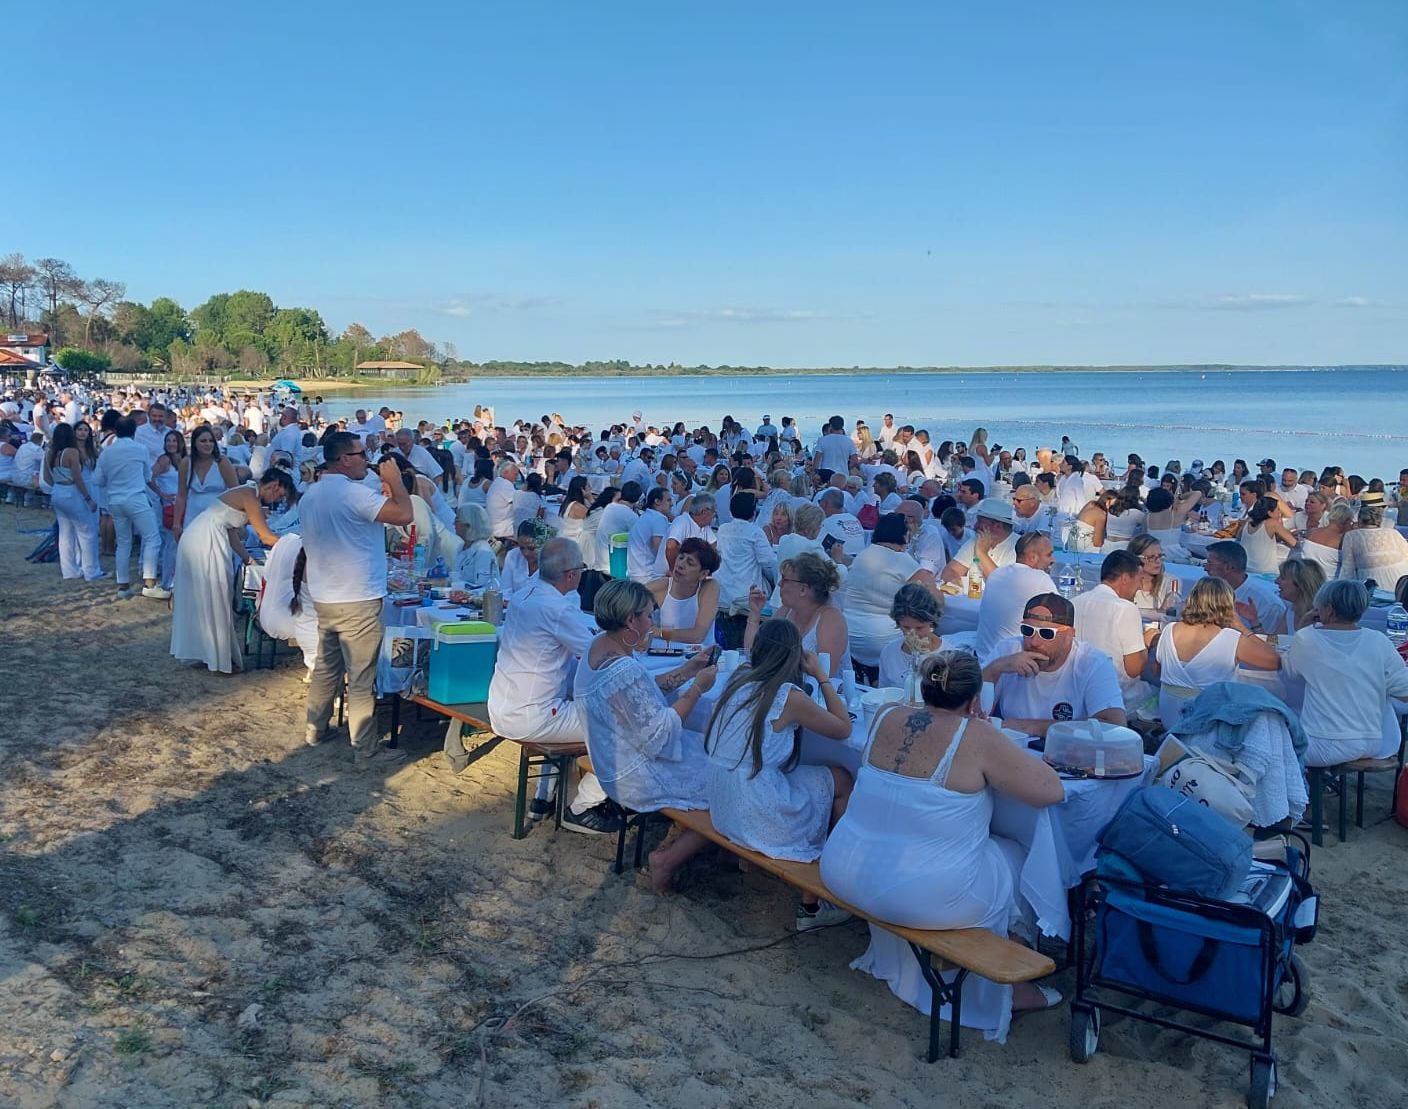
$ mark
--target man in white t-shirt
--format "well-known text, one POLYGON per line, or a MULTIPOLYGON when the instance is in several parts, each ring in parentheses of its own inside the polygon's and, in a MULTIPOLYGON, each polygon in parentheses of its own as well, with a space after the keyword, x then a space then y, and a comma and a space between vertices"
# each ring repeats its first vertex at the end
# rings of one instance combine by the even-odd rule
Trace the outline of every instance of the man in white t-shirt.
POLYGON ((1206 555, 1206 571, 1209 576, 1221 578, 1234 589, 1237 613, 1252 633, 1273 632, 1280 625, 1287 609, 1274 582, 1248 576, 1246 572, 1247 558, 1245 549, 1237 541, 1223 540, 1209 545, 1206 555))
POLYGON ((975 560, 984 579, 1001 566, 1011 565, 1016 559, 1016 545, 1018 537, 1013 529, 1012 506, 995 498, 985 498, 976 508, 973 537, 965 542, 942 572, 943 581, 963 582, 975 560))
POLYGON ((671 519, 672 497, 668 490, 658 486, 647 492, 644 510, 629 532, 628 555, 628 574, 631 580, 646 584, 656 579, 655 568, 662 548, 668 535, 671 519))
POLYGON ((1077 456, 1068 454, 1060 462, 1061 476, 1057 483, 1057 510, 1075 517, 1103 488, 1099 479, 1086 471, 1085 464, 1077 456))
POLYGON ((699 538, 717 548, 717 537, 712 526, 716 518, 716 499, 712 493, 701 492, 692 495, 690 502, 690 512, 681 514, 671 523, 664 543, 660 546, 655 567, 655 578, 667 577, 672 569, 681 544, 688 538, 699 538))
POLYGON ((1133 602, 1142 568, 1139 558, 1125 550, 1117 550, 1106 556, 1102 562, 1100 585, 1074 598, 1076 638, 1099 649, 1111 659, 1123 694, 1126 711, 1132 714, 1151 699, 1154 689, 1140 678, 1148 659, 1148 646, 1157 633, 1156 626, 1145 630, 1140 612, 1133 602))
POLYGON ((857 517, 845 509, 845 494, 842 489, 828 488, 818 497, 817 502, 824 514, 824 520, 818 537, 834 561, 848 566, 864 547, 864 531, 857 517))
POLYGON ((1072 602, 1054 593, 1034 596, 1025 607, 1019 636, 998 643, 993 659, 983 669, 984 680, 996 683, 993 715, 1000 717, 1005 727, 1043 737, 1053 722, 1094 719, 1122 727, 1127 721, 1115 668, 1104 652, 1075 638, 1072 602))
POLYGON ((376 668, 383 637, 382 605, 386 592, 385 525, 406 526, 414 520, 413 506, 394 460, 381 464, 382 493, 374 492, 361 483, 369 470, 365 448, 356 436, 346 432, 329 434, 324 444, 324 475, 300 498, 299 509, 307 566, 305 581, 318 615, 319 653, 308 691, 305 742, 312 746, 327 738, 334 699, 347 673, 346 703, 351 743, 358 763, 377 754, 375 703, 376 668))
POLYGON ((818 467, 843 474, 849 473, 850 461, 855 452, 855 445, 844 430, 844 420, 839 416, 833 416, 829 421, 827 429, 817 442, 815 453, 818 467))
POLYGON ((498 464, 496 476, 487 490, 485 503, 492 537, 504 544, 512 544, 514 540, 513 506, 516 493, 515 484, 519 474, 519 464, 512 460, 504 460, 498 464))
POLYGON ((895 425, 893 413, 886 413, 883 417, 882 422, 877 432, 876 438, 884 449, 889 449, 894 446, 900 429, 895 425))
POLYGON ((1020 534, 1048 530, 1046 514, 1041 512, 1042 500, 1039 490, 1030 481, 1015 488, 1012 494, 1013 518, 1014 531, 1020 534))
POLYGON ((1051 538, 1044 533, 1034 532, 1019 537, 1015 545, 1016 561, 1009 565, 997 568, 986 580, 980 605, 976 634, 975 650, 981 663, 989 662, 999 642, 1016 636, 1028 601, 1037 595, 1057 592, 1057 587, 1049 572, 1054 560, 1051 538))

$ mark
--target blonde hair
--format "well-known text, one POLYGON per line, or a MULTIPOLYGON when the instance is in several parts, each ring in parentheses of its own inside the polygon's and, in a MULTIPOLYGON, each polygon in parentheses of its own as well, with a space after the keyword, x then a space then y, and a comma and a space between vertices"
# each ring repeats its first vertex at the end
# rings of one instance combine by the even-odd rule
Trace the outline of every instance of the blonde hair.
POLYGON ((1306 618, 1315 608, 1315 599, 1320 588, 1325 584, 1327 579, 1322 566, 1317 562, 1301 558, 1291 558, 1283 563, 1279 576, 1289 578, 1296 588, 1297 600, 1292 603, 1297 629, 1310 622, 1306 618))
POLYGON ((793 558, 784 561, 779 568, 782 573, 790 573, 799 581, 809 587, 816 600, 821 603, 826 603, 840 584, 839 574, 832 562, 811 551, 805 551, 793 558))
POLYGON ((815 538, 825 518, 824 513, 819 506, 811 502, 806 502, 793 508, 793 527, 795 531, 809 538, 815 538))
POLYGON ((1235 609, 1235 593, 1229 584, 1218 578, 1205 577, 1195 584, 1180 616, 1180 622, 1194 626, 1210 626, 1229 628, 1237 626, 1237 617, 1235 609))

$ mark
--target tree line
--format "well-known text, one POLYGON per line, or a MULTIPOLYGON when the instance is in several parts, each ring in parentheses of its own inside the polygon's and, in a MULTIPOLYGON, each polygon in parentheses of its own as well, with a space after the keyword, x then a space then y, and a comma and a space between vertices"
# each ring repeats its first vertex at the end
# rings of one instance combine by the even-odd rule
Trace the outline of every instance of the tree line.
POLYGON ((83 278, 64 260, 46 257, 30 261, 16 252, 0 258, 0 311, 10 332, 36 330, 48 333, 57 363, 72 372, 157 370, 182 375, 237 372, 255 377, 330 377, 354 375, 359 362, 393 360, 417 363, 433 376, 447 363, 453 365, 456 353, 452 343, 436 345, 413 328, 379 338, 358 322, 333 335, 316 308, 277 306, 266 293, 246 290, 217 294, 188 311, 172 298, 160 297, 147 304, 127 299, 125 283, 104 278, 83 278))

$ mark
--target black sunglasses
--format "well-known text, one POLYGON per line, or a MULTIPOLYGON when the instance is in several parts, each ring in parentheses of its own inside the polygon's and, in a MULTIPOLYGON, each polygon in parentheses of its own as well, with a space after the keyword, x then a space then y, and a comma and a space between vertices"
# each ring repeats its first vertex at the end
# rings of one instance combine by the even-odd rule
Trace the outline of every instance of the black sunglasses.
POLYGON ((1050 627, 1042 627, 1038 628, 1023 622, 1019 627, 1020 634, 1025 638, 1038 637, 1046 641, 1051 641, 1055 639, 1059 629, 1050 627))

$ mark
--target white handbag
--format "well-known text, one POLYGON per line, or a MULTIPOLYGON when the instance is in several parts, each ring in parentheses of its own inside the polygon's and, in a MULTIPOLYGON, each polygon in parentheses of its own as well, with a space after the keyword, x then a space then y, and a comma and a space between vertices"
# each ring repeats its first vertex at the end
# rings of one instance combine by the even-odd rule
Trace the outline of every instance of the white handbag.
POLYGON ((1251 822, 1253 815, 1252 798, 1255 794, 1256 782, 1244 768, 1235 763, 1202 753, 1194 753, 1170 766, 1158 779, 1162 785, 1218 812, 1238 827, 1245 827, 1251 822))

